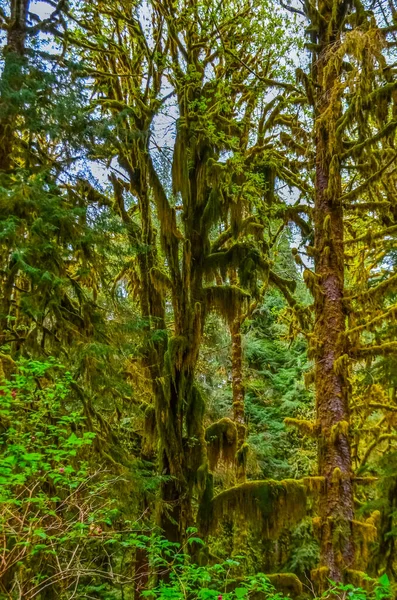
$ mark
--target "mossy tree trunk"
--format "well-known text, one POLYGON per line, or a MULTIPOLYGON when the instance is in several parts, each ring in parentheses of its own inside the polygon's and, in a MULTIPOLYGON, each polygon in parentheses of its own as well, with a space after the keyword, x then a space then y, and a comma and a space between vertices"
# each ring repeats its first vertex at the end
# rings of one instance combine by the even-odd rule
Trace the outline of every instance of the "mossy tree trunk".
POLYGON ((344 229, 340 165, 335 136, 336 121, 340 115, 340 108, 333 98, 335 87, 339 85, 340 69, 334 55, 339 42, 338 24, 334 22, 332 1, 326 0, 319 3, 320 22, 318 37, 319 50, 313 71, 318 88, 315 121, 315 142, 316 158, 314 219, 315 239, 315 283, 313 287, 315 299, 315 375, 317 420, 319 428, 318 451, 319 474, 324 477, 325 482, 319 503, 321 522, 321 565, 329 568, 329 577, 337 581, 342 580, 344 568, 352 565, 354 557, 352 534, 352 522, 354 513, 351 457, 348 428, 349 420, 348 384, 342 358, 344 353, 343 345, 346 315, 344 305, 344 229))
POLYGON ((245 392, 243 380, 243 356, 241 326, 242 322, 242 316, 240 310, 239 313, 230 325, 231 337, 231 357, 232 363, 231 367, 232 375, 233 418, 236 425, 237 433, 236 479, 238 483, 243 483, 246 478, 246 454, 244 445, 246 436, 245 413, 245 392))
MULTIPOLYGON (((23 81, 20 72, 25 51, 26 33, 26 24, 30 0, 12 0, 10 4, 10 16, 7 31, 7 43, 3 50, 4 66, 1 79, 0 110, 0 177, 4 180, 12 166, 12 154, 15 141, 15 123, 17 116, 17 112, 13 106, 12 94, 19 90, 23 81)), ((1 282, 0 321, 0 347, 6 340, 6 331, 12 303, 12 295, 17 271, 14 257, 9 257, 7 268, 1 282)))

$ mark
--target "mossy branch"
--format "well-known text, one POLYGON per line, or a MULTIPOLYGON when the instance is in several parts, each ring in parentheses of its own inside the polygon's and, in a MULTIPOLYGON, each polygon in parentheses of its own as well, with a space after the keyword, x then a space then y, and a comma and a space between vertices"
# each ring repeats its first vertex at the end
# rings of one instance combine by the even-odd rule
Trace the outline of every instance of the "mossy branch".
POLYGON ((243 518, 257 527, 260 526, 262 534, 266 539, 277 539, 284 528, 288 528, 300 521, 306 515, 306 489, 302 482, 294 480, 275 481, 271 480, 247 482, 224 491, 217 495, 207 507, 205 521, 201 524, 204 532, 214 532, 225 517, 237 519, 243 518))
POLYGON ((311 437, 316 437, 319 431, 319 424, 315 422, 307 420, 292 418, 285 418, 284 423, 288 426, 292 426, 297 428, 304 435, 311 437))
POLYGON ((379 179, 384 172, 391 164, 395 162, 396 158, 395 154, 391 159, 377 171, 354 189, 347 193, 342 195, 340 199, 342 203, 349 201, 349 202, 353 200, 359 196, 367 190, 369 185, 379 179))
POLYGON ((397 350, 397 341, 393 341, 378 345, 371 345, 363 346, 359 348, 355 349, 350 352, 350 356, 356 359, 361 359, 371 357, 382 356, 386 356, 390 354, 394 354, 397 350))

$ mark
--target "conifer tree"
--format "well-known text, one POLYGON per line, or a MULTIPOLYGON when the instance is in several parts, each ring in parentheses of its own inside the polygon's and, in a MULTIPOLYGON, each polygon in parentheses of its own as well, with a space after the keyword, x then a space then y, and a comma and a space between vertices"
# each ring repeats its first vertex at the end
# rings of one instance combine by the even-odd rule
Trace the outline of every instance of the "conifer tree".
MULTIPOLYGON (((351 250, 369 237, 361 233, 358 215, 370 211, 374 231, 379 229, 378 240, 394 232, 393 226, 383 228, 385 208, 385 190, 381 181, 394 182, 393 163, 395 159, 393 144, 396 124, 394 114, 394 85, 387 59, 385 36, 391 32, 379 26, 373 13, 360 4, 326 1, 315 4, 305 3, 303 15, 309 19, 310 42, 307 46, 313 55, 309 74, 298 69, 298 77, 305 86, 307 99, 313 108, 314 127, 312 156, 315 162, 313 209, 307 208, 307 214, 311 215, 315 246, 307 245, 307 251, 314 261, 314 272, 308 268, 302 273, 314 298, 314 329, 311 341, 311 351, 315 364, 315 378, 317 420, 312 426, 318 440, 319 475, 325 479, 320 496, 319 534, 321 546, 321 566, 317 573, 320 580, 327 576, 340 581, 348 569, 358 568, 359 551, 355 552, 364 537, 368 543, 371 536, 367 527, 354 519, 354 505, 350 418, 350 392, 349 373, 355 361, 369 355, 374 356, 389 351, 393 345, 365 345, 364 339, 348 325, 359 318, 362 325, 355 331, 363 333, 371 322, 361 318, 371 305, 376 292, 368 289, 369 281, 360 280, 366 291, 349 290, 351 279, 347 275, 351 260, 351 250)), ((393 275, 383 281, 384 290, 393 285, 393 275)), ((394 200, 388 195, 388 209, 393 213, 394 200)))

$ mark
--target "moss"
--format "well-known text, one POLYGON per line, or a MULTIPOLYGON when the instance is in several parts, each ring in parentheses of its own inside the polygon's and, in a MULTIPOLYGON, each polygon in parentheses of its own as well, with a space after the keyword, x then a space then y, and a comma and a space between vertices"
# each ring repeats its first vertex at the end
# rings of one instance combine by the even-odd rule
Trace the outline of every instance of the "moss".
POLYGON ((0 353, 0 383, 3 378, 5 378, 9 379, 11 375, 16 369, 16 364, 12 358, 12 357, 6 354, 2 353, 0 353))
POLYGON ((363 571, 351 569, 345 569, 345 577, 346 583, 365 589, 366 589, 368 592, 371 586, 371 583, 368 578, 368 575, 363 571))
POLYGON ((182 366, 184 356, 187 351, 189 346, 187 338, 183 336, 175 336, 168 339, 168 344, 166 356, 166 360, 168 364, 169 374, 174 378, 176 370, 180 370, 182 366))
POLYGON ((334 362, 334 367, 333 365, 334 370, 337 375, 342 375, 344 372, 348 364, 349 358, 350 357, 346 354, 342 354, 341 356, 337 358, 334 362))
POLYGON ((397 342, 395 341, 384 343, 385 344, 363 346, 351 352, 353 356, 358 359, 363 358, 381 356, 386 356, 390 354, 394 354, 397 350, 397 342))
POLYGON ((332 483, 337 484, 342 480, 342 473, 340 468, 339 467, 335 467, 332 474, 332 483))
POLYGON ((293 418, 285 418, 284 423, 289 426, 292 426, 298 428, 300 432, 304 435, 311 436, 309 437, 314 437, 318 434, 319 428, 318 423, 311 421, 293 418))
POLYGON ((263 480, 259 481, 249 481, 226 490, 215 496, 211 503, 211 507, 207 514, 208 522, 203 524, 203 529, 208 532, 213 532, 226 516, 237 518, 243 518, 259 527, 264 539, 274 539, 278 538, 283 529, 290 527, 300 521, 306 515, 306 491, 302 482, 291 480, 276 481, 272 480, 263 480))
POLYGON ((355 567, 359 569, 366 570, 370 559, 370 546, 376 542, 378 533, 377 529, 375 525, 376 517, 369 518, 366 522, 355 520, 352 521, 352 529, 355 552, 355 567))
POLYGON ((370 485, 378 482, 379 481, 379 477, 370 476, 367 476, 363 477, 355 477, 353 478, 353 482, 360 485, 370 485))
POLYGON ((197 520, 200 527, 205 527, 208 522, 211 521, 213 512, 212 509, 212 502, 214 495, 214 489, 213 474, 208 471, 206 477, 205 486, 201 498, 198 509, 197 520))
POLYGON ((150 453, 154 451, 155 446, 157 438, 156 422, 156 418, 155 409, 153 405, 147 405, 144 416, 144 423, 145 441, 144 448, 145 452, 150 453))
POLYGON ((249 449, 249 444, 245 442, 241 446, 238 450, 236 454, 236 456, 237 464, 242 467, 246 468, 247 461, 250 448, 249 449))
POLYGON ((381 516, 381 515, 380 511, 376 510, 371 513, 370 517, 366 519, 366 523, 375 527, 377 527, 380 522, 381 516))
POLYGON ((188 461, 189 469, 188 478, 191 484, 195 485, 199 492, 203 493, 205 488, 208 470, 207 450, 205 436, 205 431, 203 425, 203 421, 205 410, 205 401, 197 385, 193 385, 190 393, 186 411, 186 429, 189 442, 188 451, 188 461))
POLYGON ((237 429, 235 424, 230 418, 224 418, 206 428, 205 437, 207 444, 209 464, 210 470, 214 470, 216 467, 221 458, 225 464, 229 465, 234 464, 236 456, 237 442, 237 429))
POLYGON ((172 290, 173 286, 171 281, 167 274, 163 271, 155 267, 153 267, 150 272, 151 281, 155 289, 160 293, 164 295, 169 291, 172 290))
POLYGON ((276 589, 284 594, 289 594, 293 597, 301 595, 303 591, 303 587, 301 582, 297 576, 292 573, 276 573, 267 575, 270 582, 276 589))
POLYGON ((322 490, 323 490, 325 482, 325 477, 321 476, 309 476, 311 477, 307 477, 303 478, 303 485, 304 483, 306 489, 309 494, 316 494, 322 490))
POLYGON ((311 571, 311 578, 316 588, 321 592, 325 590, 328 586, 328 582, 330 571, 327 566, 321 566, 311 571))
POLYGON ((338 439, 340 437, 348 437, 349 433, 349 423, 346 421, 342 420, 332 426, 331 431, 331 440, 334 444, 338 439))
POLYGON ((304 373, 304 382, 306 387, 308 388, 315 383, 315 371, 314 369, 310 369, 310 370, 304 373))
POLYGON ((314 516, 312 520, 313 530, 314 534, 317 539, 320 539, 321 535, 322 524, 322 520, 321 517, 317 516, 315 518, 314 516))
POLYGON ((250 295, 246 292, 236 286, 211 286, 204 288, 207 302, 208 308, 214 310, 224 317, 227 322, 232 323, 241 308, 244 301, 249 299, 250 295))

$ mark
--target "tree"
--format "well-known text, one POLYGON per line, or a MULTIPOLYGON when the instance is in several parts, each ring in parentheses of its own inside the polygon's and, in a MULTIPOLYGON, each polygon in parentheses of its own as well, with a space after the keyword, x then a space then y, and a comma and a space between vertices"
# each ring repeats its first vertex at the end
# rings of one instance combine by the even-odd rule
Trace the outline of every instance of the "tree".
MULTIPOLYGON (((313 204, 312 219, 315 246, 308 246, 307 251, 314 261, 314 272, 307 268, 303 274, 313 295, 315 324, 312 339, 311 354, 315 361, 315 381, 317 416, 314 430, 318 439, 319 473, 324 479, 320 502, 321 568, 318 573, 320 579, 324 573, 339 581, 345 569, 354 569, 354 528, 360 529, 365 538, 365 526, 354 521, 353 477, 350 441, 349 372, 350 359, 356 360, 368 353, 373 355, 386 351, 387 347, 374 348, 358 345, 358 338, 347 327, 347 318, 351 323, 368 308, 368 298, 374 293, 368 290, 357 295, 347 290, 346 273, 351 258, 346 251, 367 237, 361 233, 357 215, 369 209, 380 226, 383 220, 384 192, 381 181, 394 181, 392 166, 395 156, 393 145, 395 128, 393 83, 386 59, 384 37, 391 30, 383 29, 377 24, 373 14, 361 5, 336 2, 320 2, 315 5, 305 4, 304 13, 310 21, 309 31, 311 38, 308 47, 313 56, 308 75, 298 70, 298 76, 305 85, 307 100, 312 105, 314 122, 313 153, 315 163, 313 204)), ((390 230, 380 227, 378 235, 380 240, 394 231, 392 225, 390 230)), ((393 283, 393 276, 384 282, 385 289, 393 283)), ((362 333, 370 324, 370 319, 359 328, 362 333)), ((389 196, 389 207, 393 213, 394 200, 389 196)))
MULTIPOLYGON (((270 17, 265 6, 230 2, 215 16, 213 5, 205 3, 192 6, 150 5, 151 23, 145 21, 136 4, 84 6, 76 16, 81 29, 75 32, 71 41, 90 56, 86 72, 93 80, 93 106, 108 122, 107 137, 94 150, 97 160, 113 157, 114 167, 110 176, 114 194, 104 194, 98 199, 119 214, 128 232, 131 250, 136 254, 119 276, 135 280, 142 317, 147 323, 147 342, 142 350, 145 367, 152 383, 155 419, 159 443, 160 471, 165 477, 162 493, 162 527, 171 539, 180 539, 193 519, 192 502, 194 490, 199 500, 209 484, 206 446, 203 427, 204 401, 194 376, 206 317, 210 310, 217 310, 232 323, 251 287, 262 271, 263 277, 286 289, 294 284, 275 274, 266 258, 262 212, 272 203, 275 168, 278 156, 266 142, 273 128, 283 125, 285 101, 282 94, 267 102, 267 94, 273 89, 294 88, 290 84, 278 83, 274 76, 277 71, 267 44, 273 39, 265 33, 281 24, 278 16, 270 17), (153 158, 158 146, 152 127, 171 100, 175 100, 176 123, 172 153, 172 194, 163 184, 153 158), (235 285, 226 275, 234 268, 239 278, 235 285), (253 61, 264 66, 253 73, 253 61), (217 276, 219 285, 210 285, 217 276)), ((280 51, 285 44, 280 34, 280 51)))

